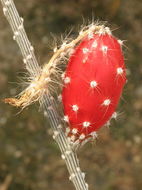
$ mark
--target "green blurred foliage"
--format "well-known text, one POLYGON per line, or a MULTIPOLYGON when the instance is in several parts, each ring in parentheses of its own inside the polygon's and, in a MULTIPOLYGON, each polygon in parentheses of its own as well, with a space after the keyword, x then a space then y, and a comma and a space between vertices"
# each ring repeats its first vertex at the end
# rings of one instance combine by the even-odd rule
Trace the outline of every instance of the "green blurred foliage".
MULTIPOLYGON (((52 54, 52 50, 55 43, 55 39, 61 43, 62 40, 72 28, 71 36, 75 36, 79 31, 80 25, 97 20, 107 21, 112 30, 114 35, 125 41, 124 52, 126 61, 128 77, 128 82, 124 90, 123 96, 118 110, 120 114, 117 121, 113 121, 110 129, 104 128, 100 131, 100 136, 96 143, 85 145, 79 152, 79 156, 83 170, 87 172, 87 180, 91 189, 100 190, 141 190, 142 184, 142 153, 141 149, 142 143, 142 62, 142 39, 141 35, 142 23, 142 5, 141 0, 73 0, 69 1, 65 0, 15 0, 15 3, 20 13, 20 15, 24 17, 25 25, 28 35, 36 49, 36 54, 41 65, 45 63, 52 54)), ((60 153, 58 147, 52 140, 50 127, 43 117, 37 104, 26 109, 20 113, 16 109, 2 103, 1 102, 0 110, 0 190, 5 186, 5 190, 34 190, 38 189, 42 190, 53 189, 73 189, 72 185, 68 180, 68 173, 63 162, 60 157, 60 153)), ((12 33, 8 24, 3 15, 1 5, 0 8, 0 89, 1 99, 5 97, 13 96, 19 93, 24 84, 20 78, 26 78, 26 72, 23 65, 21 55, 17 45, 12 39, 12 33)))

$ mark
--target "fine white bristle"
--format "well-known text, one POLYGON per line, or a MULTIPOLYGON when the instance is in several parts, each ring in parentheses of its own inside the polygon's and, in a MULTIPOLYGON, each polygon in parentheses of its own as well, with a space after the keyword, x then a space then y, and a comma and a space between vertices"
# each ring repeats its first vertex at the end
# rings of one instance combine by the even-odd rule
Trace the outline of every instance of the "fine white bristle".
POLYGON ((110 105, 111 102, 110 99, 106 99, 105 101, 104 99, 103 105, 107 106, 110 105))
POLYGON ((120 67, 118 68, 117 69, 117 74, 122 74, 123 73, 123 69, 120 67))

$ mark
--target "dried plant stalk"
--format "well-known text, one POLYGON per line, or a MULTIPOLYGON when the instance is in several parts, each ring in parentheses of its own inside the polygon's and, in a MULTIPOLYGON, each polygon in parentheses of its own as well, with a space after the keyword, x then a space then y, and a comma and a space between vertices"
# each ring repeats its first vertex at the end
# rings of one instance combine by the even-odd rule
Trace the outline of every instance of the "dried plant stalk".
POLYGON ((104 27, 104 25, 100 25, 94 24, 92 22, 92 24, 86 27, 79 33, 78 37, 70 42, 64 42, 60 48, 59 49, 55 48, 54 50, 54 54, 53 55, 47 64, 45 64, 41 72, 37 77, 33 78, 29 86, 20 94, 18 98, 9 98, 5 99, 5 102, 17 107, 22 107, 22 108, 26 107, 35 102, 39 100, 44 92, 48 90, 48 94, 51 91, 50 86, 52 86, 51 83, 58 83, 58 81, 57 80, 53 81, 53 79, 52 75, 61 76, 61 73, 63 73, 63 71, 59 69, 60 63, 61 65, 63 61, 65 63, 71 55, 73 53, 74 49, 79 42, 85 37, 88 35, 88 38, 90 34, 90 38, 94 32, 95 34, 103 32, 104 33, 110 33, 110 29, 109 31, 108 27, 104 27))
MULTIPOLYGON (((69 178, 73 183, 76 189, 77 190, 88 190, 88 185, 85 181, 84 177, 85 177, 84 173, 81 172, 78 159, 76 153, 71 146, 66 137, 63 131, 63 125, 60 117, 59 116, 58 112, 56 109, 56 103, 55 101, 48 92, 49 91, 44 91, 40 100, 44 113, 45 117, 49 120, 54 133, 53 137, 59 146, 60 149, 62 154, 62 158, 65 160, 70 176, 69 178)), ((3 8, 4 15, 5 15, 11 27, 14 34, 13 39, 17 41, 23 57, 23 60, 27 69, 30 74, 30 75, 35 81, 39 77, 41 73, 41 69, 38 64, 37 60, 34 53, 34 49, 30 42, 29 41, 23 26, 23 18, 20 17, 14 4, 13 0, 1 0, 1 1, 3 8)))

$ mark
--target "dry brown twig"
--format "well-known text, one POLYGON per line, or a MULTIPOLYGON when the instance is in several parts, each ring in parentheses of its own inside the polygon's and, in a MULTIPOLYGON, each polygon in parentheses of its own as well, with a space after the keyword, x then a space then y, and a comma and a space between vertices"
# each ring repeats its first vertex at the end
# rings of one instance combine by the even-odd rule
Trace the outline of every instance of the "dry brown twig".
MULTIPOLYGON (((54 50, 54 54, 53 55, 47 64, 45 64, 42 70, 40 75, 32 80, 30 83, 30 85, 21 93, 20 94, 18 98, 8 98, 3 101, 6 103, 8 103, 14 106, 24 108, 37 101, 41 98, 44 91, 48 91, 50 94, 50 82, 51 84, 53 80, 51 76, 54 74, 60 75, 61 77, 62 70, 60 73, 57 68, 65 57, 69 57, 73 51, 75 47, 82 39, 88 35, 90 35, 93 33, 98 33, 98 32, 106 30, 107 33, 108 28, 103 26, 104 25, 97 25, 91 24, 91 25, 87 27, 79 33, 78 37, 74 40, 68 43, 63 43, 61 47, 59 49, 55 48, 54 50)), ((54 82, 57 83, 57 81, 54 82)))
POLYGON ((8 175, 7 175, 3 183, 1 184, 0 185, 0 190, 7 190, 9 187, 11 183, 12 179, 12 175, 10 174, 8 175))

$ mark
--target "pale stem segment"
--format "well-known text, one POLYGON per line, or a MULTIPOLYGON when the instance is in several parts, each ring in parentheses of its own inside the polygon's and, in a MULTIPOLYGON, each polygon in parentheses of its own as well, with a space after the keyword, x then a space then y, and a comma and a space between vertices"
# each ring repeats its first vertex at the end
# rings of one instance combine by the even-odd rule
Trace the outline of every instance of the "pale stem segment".
MULTIPOLYGON (((70 176, 69 178, 73 183, 76 189, 77 190, 88 190, 88 185, 85 181, 85 174, 81 172, 81 170, 79 164, 79 160, 78 160, 76 152, 73 150, 68 141, 63 130, 63 126, 62 121, 56 108, 56 103, 54 99, 49 94, 45 92, 40 100, 44 113, 45 117, 49 120, 53 131, 53 137, 57 143, 61 151, 62 157, 62 159, 64 159, 68 169, 70 176)), ((1 1, 3 8, 4 15, 5 15, 11 27, 14 34, 13 39, 17 41, 23 57, 23 61, 26 67, 26 68, 30 74, 30 76, 34 78, 41 74, 41 69, 36 58, 34 53, 34 49, 29 40, 25 31, 23 23, 23 18, 20 17, 16 8, 14 4, 13 0, 1 0, 1 1)))

